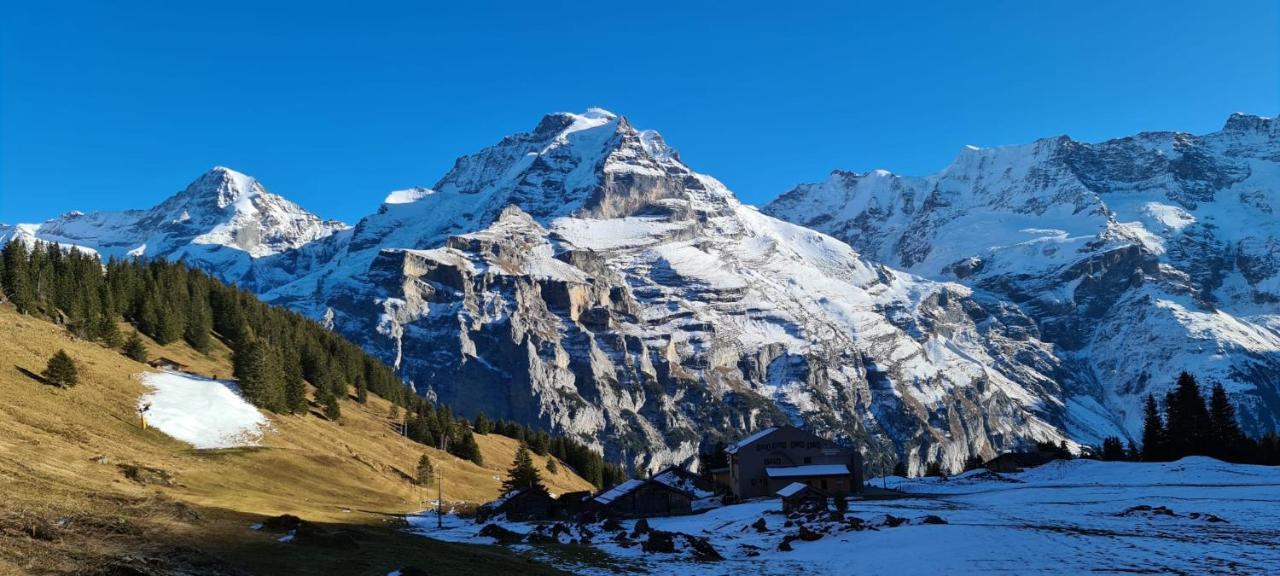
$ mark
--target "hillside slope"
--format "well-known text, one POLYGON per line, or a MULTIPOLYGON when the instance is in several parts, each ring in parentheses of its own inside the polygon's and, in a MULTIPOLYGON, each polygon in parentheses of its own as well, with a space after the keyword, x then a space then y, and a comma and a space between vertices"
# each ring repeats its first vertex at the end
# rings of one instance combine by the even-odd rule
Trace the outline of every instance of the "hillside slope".
MULTIPOLYGON (((495 497, 517 446, 514 440, 495 435, 476 435, 486 465, 479 466, 398 436, 385 401, 371 396, 367 406, 344 400, 340 422, 328 422, 314 413, 300 416, 270 415, 273 429, 258 448, 198 451, 153 429, 144 431, 136 424, 136 402, 147 390, 135 375, 150 369, 98 344, 76 340, 55 324, 18 314, 6 306, 0 310, 0 437, 0 573, 80 573, 119 564, 205 566, 199 573, 236 573, 222 563, 260 573, 308 573, 307 566, 341 566, 344 574, 384 574, 409 562, 447 573, 464 569, 495 573, 540 570, 523 559, 489 549, 449 546, 398 533, 400 514, 424 508, 437 490, 415 487, 408 479, 420 454, 428 454, 445 476, 445 500, 452 505, 481 502, 495 497), (278 535, 248 529, 264 517, 288 513, 314 522, 357 527, 370 538, 356 551, 332 551, 275 542, 278 535), (81 383, 70 390, 47 386, 24 372, 39 373, 48 357, 61 347, 79 362, 81 383), (159 471, 134 474, 146 484, 125 476, 132 465, 159 471)), ((148 340, 153 356, 163 355, 190 365, 195 373, 224 376, 230 373, 230 351, 218 344, 208 357, 180 343, 162 347, 148 340)), ((590 485, 561 466, 558 475, 546 474, 544 458, 534 456, 553 492, 590 489, 590 485)))

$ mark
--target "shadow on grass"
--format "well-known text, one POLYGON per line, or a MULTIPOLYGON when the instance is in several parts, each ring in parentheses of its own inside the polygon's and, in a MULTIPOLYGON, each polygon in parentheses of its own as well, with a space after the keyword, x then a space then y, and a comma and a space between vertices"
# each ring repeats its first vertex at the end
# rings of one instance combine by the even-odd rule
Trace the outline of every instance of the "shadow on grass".
POLYGON ((52 386, 44 377, 21 366, 15 365, 15 369, 20 373, 29 378, 43 385, 52 386))

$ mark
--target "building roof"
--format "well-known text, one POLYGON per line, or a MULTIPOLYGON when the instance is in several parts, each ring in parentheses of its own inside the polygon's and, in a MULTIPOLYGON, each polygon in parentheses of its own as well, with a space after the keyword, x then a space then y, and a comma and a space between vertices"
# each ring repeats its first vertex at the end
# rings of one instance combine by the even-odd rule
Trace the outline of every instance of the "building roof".
POLYGON ((715 495, 713 491, 701 488, 696 476, 682 468, 673 465, 655 475, 651 479, 672 488, 686 493, 694 498, 702 498, 715 495))
POLYGON ((602 493, 594 498, 594 501, 600 504, 609 504, 618 498, 631 492, 643 485, 646 481, 637 479, 630 479, 602 493))
POLYGON ((757 441, 778 429, 775 427, 770 427, 758 431, 732 444, 725 449, 726 453, 733 454, 737 452, 741 448, 757 441))
POLYGON ((815 465, 807 465, 784 467, 766 467, 766 476, 773 478, 783 478, 825 476, 850 475, 848 467, 844 464, 817 464, 815 465))
POLYGON ((807 484, 800 482, 794 482, 789 484, 776 492, 777 495, 783 498, 788 498, 796 495, 804 491, 809 488, 807 484))

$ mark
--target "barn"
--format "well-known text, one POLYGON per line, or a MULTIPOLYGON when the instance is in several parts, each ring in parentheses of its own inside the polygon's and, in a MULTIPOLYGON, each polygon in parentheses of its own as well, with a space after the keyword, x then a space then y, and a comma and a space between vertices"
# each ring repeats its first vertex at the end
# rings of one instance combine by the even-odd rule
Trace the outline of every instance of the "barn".
POLYGON ((673 516, 692 513, 694 496, 685 491, 652 479, 632 479, 603 492, 591 500, 592 506, 602 514, 623 517, 673 516))

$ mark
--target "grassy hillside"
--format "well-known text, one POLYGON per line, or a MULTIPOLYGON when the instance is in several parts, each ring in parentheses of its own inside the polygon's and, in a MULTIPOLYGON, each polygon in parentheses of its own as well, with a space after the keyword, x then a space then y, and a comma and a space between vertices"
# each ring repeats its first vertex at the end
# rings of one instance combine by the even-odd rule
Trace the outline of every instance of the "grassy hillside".
MULTIPOLYGON (((445 500, 472 504, 494 498, 517 447, 515 441, 498 435, 477 435, 484 467, 409 441, 398 435, 387 402, 371 396, 366 406, 344 399, 340 422, 329 422, 316 414, 271 417, 273 428, 260 448, 198 451, 153 429, 144 431, 136 423, 135 406, 145 388, 135 375, 149 368, 95 343, 75 340, 58 325, 0 308, 0 495, 0 573, 65 573, 106 568, 114 562, 206 565, 201 573, 234 573, 222 563, 265 574, 300 573, 323 566, 335 574, 383 574, 408 563, 431 568, 433 572, 472 571, 479 573, 539 572, 542 568, 497 549, 449 545, 399 533, 399 514, 423 508, 425 498, 435 498, 436 487, 420 488, 408 481, 420 454, 428 454, 445 476, 445 500), (356 551, 337 551, 276 542, 278 535, 248 529, 263 518, 285 513, 336 526, 358 527, 366 539, 356 551), (40 373, 47 359, 61 347, 79 363, 81 384, 68 390, 46 386, 26 373, 40 373), (158 470, 140 475, 144 483, 125 475, 135 465, 158 470)), ((153 357, 163 355, 189 364, 194 372, 226 378, 231 373, 230 352, 218 343, 207 357, 180 343, 162 347, 148 341, 153 357)), ((545 458, 534 456, 553 492, 590 489, 590 485, 562 465, 554 476, 545 472, 545 458)))

